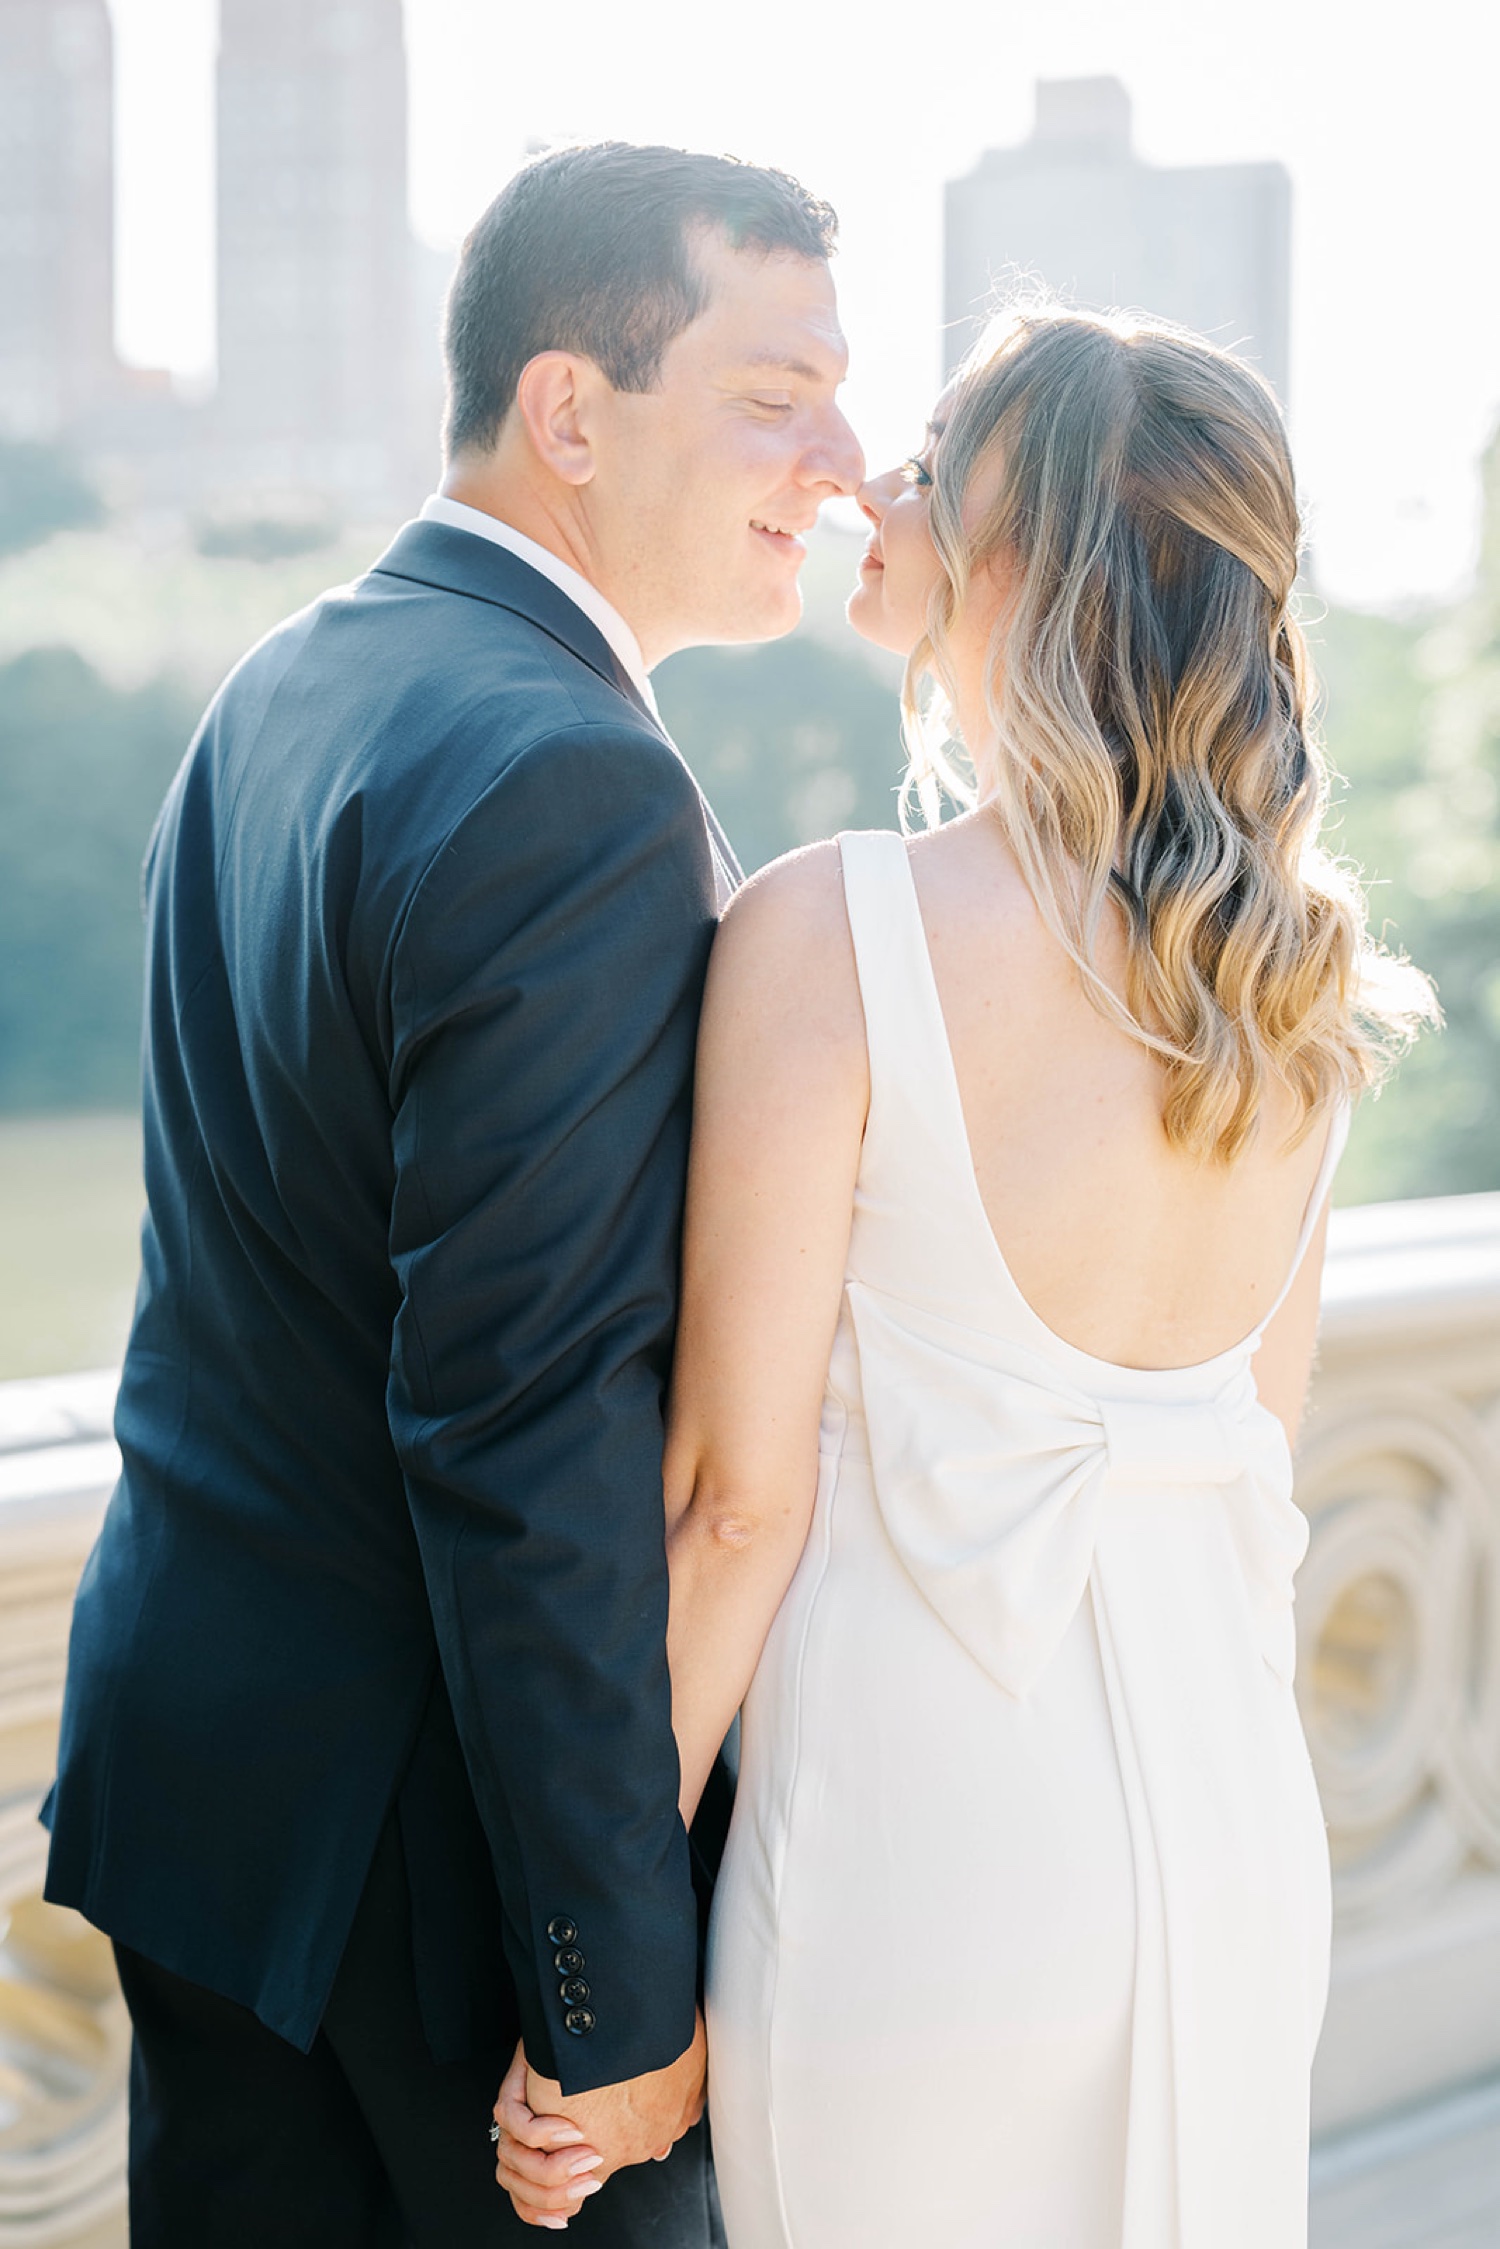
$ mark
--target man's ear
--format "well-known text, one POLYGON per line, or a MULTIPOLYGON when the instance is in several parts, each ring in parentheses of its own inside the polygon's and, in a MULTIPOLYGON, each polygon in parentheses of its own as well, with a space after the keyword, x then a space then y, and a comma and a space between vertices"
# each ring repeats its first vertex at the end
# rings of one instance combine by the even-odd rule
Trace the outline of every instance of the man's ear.
POLYGON ((535 355, 523 368, 517 385, 516 406, 535 454, 560 481, 577 487, 592 481, 596 464, 587 430, 589 394, 601 376, 590 360, 556 349, 535 355))

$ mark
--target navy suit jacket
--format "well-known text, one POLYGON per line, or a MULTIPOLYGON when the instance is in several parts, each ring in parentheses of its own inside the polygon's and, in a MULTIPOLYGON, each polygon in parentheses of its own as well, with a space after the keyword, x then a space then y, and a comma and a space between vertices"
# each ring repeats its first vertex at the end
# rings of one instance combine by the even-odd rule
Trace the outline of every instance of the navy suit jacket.
POLYGON ((116 1417, 124 1469, 75 1605, 47 1893, 162 1965, 243 2004, 304 2049, 317 2029, 383 1822, 398 1815, 412 1890, 419 1990, 433 2052, 450 2060, 522 2030, 534 2063, 577 2092, 667 2064, 692 2037, 697 1929, 670 1724, 661 1463, 697 1014, 716 911, 737 873, 693 778, 590 621, 549 582, 488 540, 425 521, 405 528, 371 574, 280 626, 243 661, 212 705, 170 792, 148 856, 144 1267, 116 1417))

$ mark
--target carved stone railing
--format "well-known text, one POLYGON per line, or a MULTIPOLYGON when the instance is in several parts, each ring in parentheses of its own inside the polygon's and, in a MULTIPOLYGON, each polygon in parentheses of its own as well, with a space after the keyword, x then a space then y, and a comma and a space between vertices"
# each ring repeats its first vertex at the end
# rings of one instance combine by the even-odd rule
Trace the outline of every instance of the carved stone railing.
MULTIPOLYGON (((1315 2124, 1336 2159, 1326 2170, 1334 2185, 1371 2160, 1359 2127, 1401 2110, 1391 2148, 1408 2146, 1412 2112, 1438 2114, 1448 2090, 1500 2070, 1500 1195, 1371 1207, 1334 1216, 1320 1360, 1299 1466, 1299 1496, 1312 1521, 1312 1543, 1299 1583, 1299 1689, 1336 1861, 1334 1984, 1315 2077, 1315 2124)), ((112 2249, 119 2243, 128 2031, 104 1942, 76 1918, 38 1902, 46 1839, 34 1816, 52 1770, 70 1598, 114 1474, 108 1423, 112 1376, 0 1386, 0 1914, 10 1917, 0 1961, 0 2249, 112 2249)), ((1379 2240, 1424 2249, 1421 2213, 1407 2232, 1394 2216, 1379 2240)))
POLYGON ((1333 1845, 1337 1919, 1334 1982, 1315 2078, 1315 2122, 1324 2130, 1425 2097, 1438 2088, 1500 2068, 1500 1194, 1367 1207, 1336 1214, 1325 1290, 1320 1362, 1299 1460, 1298 1495, 1312 1522, 1312 1543, 1298 1583, 1299 1693, 1333 1845))
POLYGON ((105 1374, 0 1386, 0 2243, 7 2249, 71 2249, 121 2239, 129 2028, 106 1941, 78 1917, 40 1902, 47 1839, 35 1816, 52 1773, 71 1598, 117 1468, 109 1426, 115 1377, 105 1374))

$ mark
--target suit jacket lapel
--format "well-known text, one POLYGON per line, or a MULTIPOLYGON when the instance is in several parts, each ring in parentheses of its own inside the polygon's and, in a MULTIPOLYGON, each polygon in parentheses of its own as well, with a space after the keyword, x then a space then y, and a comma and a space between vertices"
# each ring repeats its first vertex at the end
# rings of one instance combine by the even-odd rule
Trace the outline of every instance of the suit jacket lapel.
POLYGON ((371 573, 400 578, 490 603, 521 617, 563 645, 650 717, 650 712, 605 637, 583 611, 552 582, 497 543, 446 524, 418 520, 405 525, 371 573))
MULTIPOLYGON (((603 634, 561 589, 497 543, 447 524, 418 520, 405 525, 371 573, 428 585, 466 598, 484 600, 521 617, 560 643, 624 696, 631 706, 669 745, 691 774, 692 767, 643 698, 603 634)), ((709 802, 693 776, 704 811, 721 911, 744 879, 737 858, 709 802)))

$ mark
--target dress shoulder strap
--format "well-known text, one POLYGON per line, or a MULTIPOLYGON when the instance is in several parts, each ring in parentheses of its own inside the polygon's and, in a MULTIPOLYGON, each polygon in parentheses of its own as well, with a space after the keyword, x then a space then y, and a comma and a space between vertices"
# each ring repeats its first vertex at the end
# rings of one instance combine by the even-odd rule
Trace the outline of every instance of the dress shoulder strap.
POLYGON ((846 909, 854 949, 866 1024, 872 1079, 880 1084, 916 1073, 920 1080, 939 1055, 947 1060, 946 1033, 940 1017, 933 1019, 933 993, 924 933, 920 925, 904 836, 894 831, 853 831, 839 835, 846 909))
POLYGON ((1352 1118, 1351 1104, 1346 1096, 1341 1098, 1330 1119, 1323 1156, 1306 1204, 1291 1263, 1281 1289, 1257 1331, 1261 1333, 1285 1302, 1298 1275, 1315 1231, 1348 1137, 1352 1118))
POLYGON ((871 1082, 870 1131, 882 1137, 889 1130, 937 1147, 950 1164, 967 1153, 946 1031, 937 994, 904 836, 894 831, 853 831, 839 835, 846 909, 854 950, 865 1020, 871 1082))

